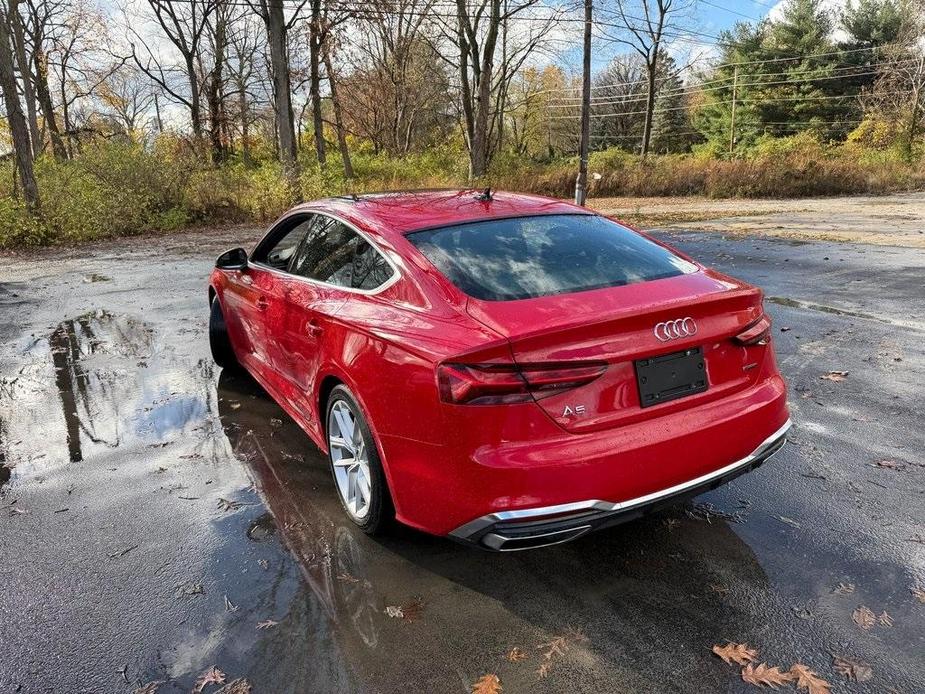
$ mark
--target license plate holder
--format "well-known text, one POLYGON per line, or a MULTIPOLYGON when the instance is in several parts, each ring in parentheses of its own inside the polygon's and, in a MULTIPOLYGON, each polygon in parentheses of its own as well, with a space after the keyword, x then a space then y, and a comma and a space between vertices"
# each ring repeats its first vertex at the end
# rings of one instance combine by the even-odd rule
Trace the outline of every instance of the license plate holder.
POLYGON ((680 351, 634 361, 641 408, 647 407, 671 401, 708 390, 708 382, 702 347, 694 347, 680 351))

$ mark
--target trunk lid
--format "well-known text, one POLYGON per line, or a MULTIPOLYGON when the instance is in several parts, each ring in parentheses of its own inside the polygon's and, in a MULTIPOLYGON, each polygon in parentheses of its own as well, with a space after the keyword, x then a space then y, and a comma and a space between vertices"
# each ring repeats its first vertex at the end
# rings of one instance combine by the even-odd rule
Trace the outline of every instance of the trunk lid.
POLYGON ((745 347, 732 339, 747 326, 762 317, 761 290, 707 269, 688 274, 615 287, 513 301, 485 301, 469 298, 466 309, 473 317, 508 339, 514 361, 520 365, 556 363, 565 365, 590 361, 607 362, 605 372, 592 382, 564 392, 535 397, 538 405, 564 429, 577 433, 613 427, 717 399, 748 386, 757 379, 766 346, 745 347), (698 347, 702 347, 708 383, 707 391, 645 408, 641 408, 634 361, 698 347), (697 331, 690 335, 670 335, 670 339, 658 340, 653 330, 658 322, 692 318, 697 331))

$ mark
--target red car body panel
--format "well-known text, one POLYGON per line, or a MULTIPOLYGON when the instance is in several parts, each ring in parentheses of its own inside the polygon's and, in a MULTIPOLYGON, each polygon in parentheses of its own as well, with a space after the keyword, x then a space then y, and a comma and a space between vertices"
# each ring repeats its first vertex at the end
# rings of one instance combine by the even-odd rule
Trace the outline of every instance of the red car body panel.
POLYGON ((404 235, 412 231, 478 220, 544 214, 588 214, 587 210, 557 200, 496 192, 490 201, 477 199, 472 191, 388 195, 319 201, 295 208, 284 216, 317 212, 337 217, 363 232, 398 270, 398 279, 378 293, 363 293, 312 282, 254 264, 243 270, 214 270, 209 285, 221 303, 230 339, 238 359, 324 451, 323 398, 337 381, 346 384, 357 398, 376 439, 399 521, 442 536, 489 514, 598 500, 620 504, 696 479, 746 458, 789 421, 784 387, 770 344, 742 345, 733 339, 763 315, 760 290, 700 266, 691 274, 616 287, 512 301, 482 301, 466 296, 435 268, 404 235), (519 364, 577 361, 606 361, 606 371, 591 383, 535 401, 494 405, 458 405, 441 401, 435 370, 444 362, 519 364), (649 407, 640 407, 633 361, 693 346, 702 347, 710 386, 707 391, 649 407), (652 335, 655 323, 684 316, 695 319, 698 333, 665 345, 652 335), (578 404, 585 409, 581 418, 564 414, 578 404))

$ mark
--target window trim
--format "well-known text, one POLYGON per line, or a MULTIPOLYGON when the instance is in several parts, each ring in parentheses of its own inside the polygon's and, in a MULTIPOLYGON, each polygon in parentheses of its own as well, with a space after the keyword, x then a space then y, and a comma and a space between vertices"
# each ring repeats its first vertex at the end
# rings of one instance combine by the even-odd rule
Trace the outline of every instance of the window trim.
POLYGON ((398 267, 392 260, 369 235, 348 221, 337 215, 321 211, 308 209, 295 211, 279 219, 255 247, 255 252, 278 225, 288 221, 291 217, 304 215, 308 217, 321 215, 334 220, 342 224, 369 243, 372 248, 378 253, 393 270, 392 276, 378 287, 371 289, 366 289, 347 287, 310 278, 281 270, 260 262, 254 261, 251 265, 284 277, 314 285, 367 296, 374 296, 384 291, 398 281, 402 276, 398 267))

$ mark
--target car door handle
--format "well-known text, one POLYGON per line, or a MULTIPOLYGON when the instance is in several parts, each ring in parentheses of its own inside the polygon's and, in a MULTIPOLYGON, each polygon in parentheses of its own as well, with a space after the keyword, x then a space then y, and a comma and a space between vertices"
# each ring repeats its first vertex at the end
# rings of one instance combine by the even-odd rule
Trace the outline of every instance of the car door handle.
POLYGON ((316 320, 312 319, 306 323, 306 333, 311 337, 319 337, 324 331, 324 329, 316 320))
POLYGON ((261 311, 267 310, 269 303, 266 298, 261 296, 262 297, 257 298, 256 303, 256 308, 261 311))

